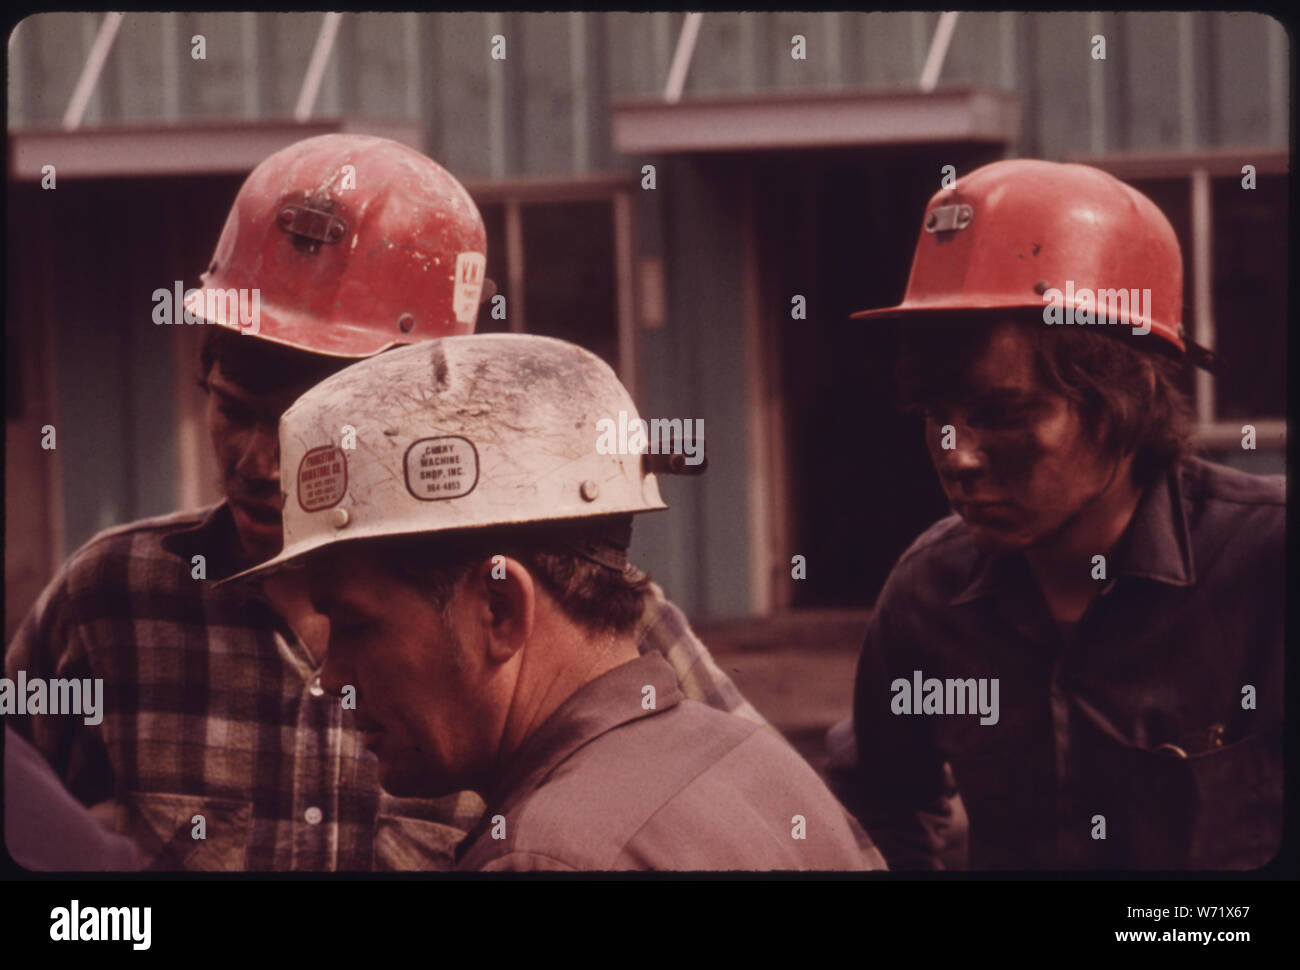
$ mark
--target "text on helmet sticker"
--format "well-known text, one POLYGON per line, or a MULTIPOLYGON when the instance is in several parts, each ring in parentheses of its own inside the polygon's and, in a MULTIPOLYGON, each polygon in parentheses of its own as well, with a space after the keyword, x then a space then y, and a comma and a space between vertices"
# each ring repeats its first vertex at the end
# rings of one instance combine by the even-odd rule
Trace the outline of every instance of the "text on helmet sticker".
POLYGON ((405 476, 408 489, 416 499, 428 501, 461 497, 471 492, 477 483, 478 473, 478 456, 474 445, 467 439, 456 435, 416 440, 408 449, 405 458, 405 476))
POLYGON ((345 454, 341 449, 331 444, 312 448, 302 457, 297 474, 297 496, 300 507, 305 511, 311 512, 332 507, 340 502, 347 490, 347 462, 345 454))
POLYGON ((455 282, 453 294, 453 311, 458 322, 464 324, 472 324, 476 321, 485 274, 485 256, 477 252, 460 252, 457 257, 455 271, 455 282))

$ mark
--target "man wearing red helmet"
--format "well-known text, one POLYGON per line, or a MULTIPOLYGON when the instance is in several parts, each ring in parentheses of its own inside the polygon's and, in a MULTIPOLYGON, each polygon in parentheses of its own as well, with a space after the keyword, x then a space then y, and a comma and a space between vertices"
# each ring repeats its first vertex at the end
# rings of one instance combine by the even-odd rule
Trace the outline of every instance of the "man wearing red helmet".
MULTIPOLYGON (((103 679, 106 710, 99 725, 54 715, 16 718, 16 725, 46 757, 73 794, 121 832, 130 833, 153 868, 288 870, 450 868, 453 847, 478 818, 483 803, 467 793, 434 800, 393 797, 384 791, 350 716, 319 685, 329 624, 311 608, 301 576, 275 576, 255 588, 217 588, 215 582, 279 552, 283 504, 276 425, 284 409, 307 389, 343 366, 399 345, 473 331, 482 286, 486 247, 482 219, 465 189, 434 161, 401 144, 370 136, 326 135, 298 142, 257 165, 238 193, 200 289, 185 297, 186 311, 209 322, 201 360, 202 383, 209 393, 208 420, 226 499, 214 507, 126 524, 97 535, 63 565, 27 616, 6 653, 7 677, 103 679)), ((666 656, 686 695, 762 723, 690 630, 683 616, 652 584, 635 634, 639 650, 666 656)))
POLYGON ((840 791, 894 868, 1055 869, 1236 869, 1263 866, 1281 846, 1284 483, 1192 458, 1190 412, 1181 385, 1189 362, 1216 369, 1214 354, 1187 341, 1181 322, 1182 261, 1174 230, 1152 201, 1107 174, 1086 166, 1013 159, 981 167, 935 195, 927 207, 904 302, 856 316, 899 320, 898 387, 906 405, 923 416, 932 461, 955 514, 930 527, 899 559, 877 601, 858 668, 852 725, 832 729, 832 770, 840 791))

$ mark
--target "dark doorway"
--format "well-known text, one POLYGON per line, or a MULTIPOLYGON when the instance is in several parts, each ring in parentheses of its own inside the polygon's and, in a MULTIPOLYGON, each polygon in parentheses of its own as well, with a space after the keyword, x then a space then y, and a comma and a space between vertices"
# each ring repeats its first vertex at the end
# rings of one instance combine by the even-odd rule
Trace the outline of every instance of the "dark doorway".
POLYGON ((892 382, 892 325, 848 319, 855 310, 897 304, 903 295, 924 205, 940 185, 944 165, 953 165, 958 176, 1004 155, 998 146, 912 146, 898 149, 773 155, 753 161, 758 287, 766 347, 783 403, 777 474, 784 477, 785 502, 773 514, 787 517, 774 531, 788 546, 778 563, 805 556, 806 579, 793 579, 790 567, 778 568, 775 602, 794 608, 862 607, 873 603, 893 563, 920 532, 948 512, 925 451, 918 419, 905 418, 895 405, 892 382), (807 319, 791 319, 793 296, 806 297, 807 319))

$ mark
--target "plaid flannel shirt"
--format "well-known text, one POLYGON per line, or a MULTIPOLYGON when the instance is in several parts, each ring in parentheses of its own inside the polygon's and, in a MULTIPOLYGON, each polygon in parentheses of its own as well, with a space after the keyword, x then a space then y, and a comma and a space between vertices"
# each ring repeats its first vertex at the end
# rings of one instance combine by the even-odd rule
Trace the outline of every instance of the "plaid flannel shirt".
MULTIPOLYGON (((5 654, 6 677, 103 678, 103 722, 88 726, 79 715, 12 716, 13 725, 41 751, 73 794, 113 828, 134 837, 151 868, 207 870, 316 870, 451 869, 453 849, 484 811, 480 797, 467 792, 433 800, 394 798, 379 786, 376 761, 336 699, 322 692, 315 661, 287 623, 254 590, 215 587, 236 536, 228 505, 222 503, 203 510, 144 520, 101 532, 70 558, 39 597, 5 654), (195 555, 205 556, 207 579, 193 579, 195 555)), ((671 663, 686 696, 766 725, 694 636, 684 615, 652 584, 636 636, 641 653, 659 652, 671 663)))

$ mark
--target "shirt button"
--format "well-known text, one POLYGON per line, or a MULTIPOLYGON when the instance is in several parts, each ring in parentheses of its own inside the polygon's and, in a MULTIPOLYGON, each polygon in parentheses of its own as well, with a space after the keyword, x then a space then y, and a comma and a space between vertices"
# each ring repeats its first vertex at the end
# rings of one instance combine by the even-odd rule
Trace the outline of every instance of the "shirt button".
POLYGON ((323 814, 320 808, 313 806, 307 809, 304 816, 307 823, 311 825, 318 825, 322 820, 323 814))
POLYGON ((322 696, 325 692, 321 684, 319 675, 317 675, 310 684, 309 691, 312 695, 317 697, 322 696))

